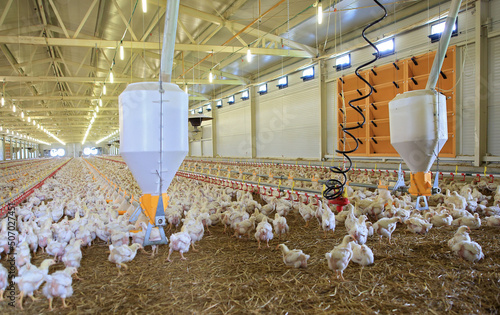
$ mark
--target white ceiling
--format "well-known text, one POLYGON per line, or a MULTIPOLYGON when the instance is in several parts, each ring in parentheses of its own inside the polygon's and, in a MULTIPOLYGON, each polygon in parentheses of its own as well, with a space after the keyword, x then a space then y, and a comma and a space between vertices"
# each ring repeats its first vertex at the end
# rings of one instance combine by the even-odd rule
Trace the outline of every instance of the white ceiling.
MULTIPOLYGON (((106 136, 118 128, 118 111, 117 98, 128 82, 157 80, 166 0, 149 0, 147 13, 142 12, 141 0, 1 0, 0 17, 0 77, 4 82, 7 105, 0 109, 0 124, 4 130, 8 129, 49 142, 56 141, 21 118, 19 112, 12 113, 12 103, 66 143, 82 141, 102 91, 103 81, 107 82, 107 95, 87 138, 88 141, 95 141, 106 136), (125 49, 125 60, 120 60, 118 50, 113 48, 125 33, 124 42, 149 46, 143 48, 125 49), (114 59, 113 72, 117 83, 109 84, 108 73, 114 59), (126 21, 130 21, 130 28, 126 28, 126 21)), ((193 102, 212 97, 214 93, 235 86, 226 84, 207 84, 210 68, 220 72, 218 78, 228 83, 246 85, 275 65, 295 63, 306 57, 284 57, 269 54, 289 50, 309 55, 308 59, 325 54, 327 49, 340 40, 340 34, 346 39, 381 13, 372 0, 323 0, 324 15, 322 25, 317 25, 315 0, 213 0, 209 1, 181 0, 176 40, 176 44, 192 44, 176 51, 173 77, 179 83, 187 82, 193 102), (220 52, 222 45, 237 47, 244 54, 247 48, 267 48, 261 55, 255 55, 251 63, 246 62, 245 55, 220 52), (206 58, 212 50, 194 51, 204 45, 212 45, 214 55, 206 58), (235 34, 250 23, 254 23, 234 39, 235 34), (270 11, 258 21, 259 13, 270 11), (201 79, 204 84, 191 84, 201 79)), ((396 22, 394 13, 399 13, 398 18, 414 14, 418 0, 382 0, 389 12, 388 23, 396 22)), ((429 6, 439 4, 440 0, 431 0, 429 6)))

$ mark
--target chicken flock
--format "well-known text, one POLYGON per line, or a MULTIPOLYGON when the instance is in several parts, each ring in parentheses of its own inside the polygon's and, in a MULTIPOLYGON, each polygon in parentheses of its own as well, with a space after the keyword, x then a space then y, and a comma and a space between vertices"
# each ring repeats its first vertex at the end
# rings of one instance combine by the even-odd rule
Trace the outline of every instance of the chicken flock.
MULTIPOLYGON (((325 253, 326 263, 337 278, 344 279, 344 273, 350 262, 365 266, 375 263, 373 251, 366 245, 368 238, 374 237, 391 244, 398 241, 391 238, 395 229, 404 227, 412 233, 424 234, 432 233, 431 229, 446 226, 455 226, 455 234, 450 233, 449 249, 461 258, 474 263, 484 258, 481 246, 469 238, 470 229, 477 229, 483 224, 500 227, 500 184, 478 180, 470 182, 441 181, 445 192, 429 198, 430 209, 423 211, 415 210, 415 201, 408 195, 398 193, 394 195, 386 190, 353 189, 348 185, 347 193, 351 203, 336 215, 326 200, 311 198, 295 201, 273 195, 259 195, 256 191, 244 191, 177 176, 169 187, 170 201, 165 213, 168 224, 168 261, 173 261, 172 254, 178 252, 182 261, 188 258, 183 255, 191 250, 196 251, 196 246, 211 226, 222 225, 225 232, 237 241, 241 239, 255 239, 256 248, 270 247, 270 242, 277 238, 276 249, 280 250, 285 265, 294 268, 306 268, 310 256, 299 249, 291 249, 283 242, 290 230, 287 221, 288 216, 300 215, 307 226, 316 220, 324 238, 337 229, 345 229, 345 237, 329 252, 325 253)), ((24 296, 32 298, 40 291, 48 300, 50 310, 53 306, 53 298, 60 298, 64 307, 73 293, 72 282, 76 279, 83 255, 82 248, 101 243, 109 246, 109 261, 117 266, 119 277, 140 250, 146 252, 143 246, 148 218, 143 214, 131 225, 129 219, 135 208, 94 172, 92 167, 82 159, 73 159, 15 210, 16 230, 16 261, 17 275, 14 281, 20 290, 18 305, 22 309, 24 296), (32 264, 32 259, 39 251, 48 253, 52 258, 44 260, 38 267, 32 264), (55 264, 64 265, 64 269, 49 274, 49 267, 55 264), (124 215, 118 215, 118 210, 126 211, 124 215)), ((139 197, 138 185, 129 172, 123 172, 123 164, 97 158, 87 159, 109 178, 121 182, 121 188, 139 197)), ((8 217, 1 220, 0 241, 0 255, 8 255, 11 249, 8 245, 8 217)), ((296 177, 323 179, 330 176, 315 169, 294 170, 296 177)), ((6 269, 0 264, 0 298, 8 285, 6 269)), ((249 179, 255 175, 246 176, 241 172, 257 173, 251 166, 239 166, 236 178, 249 179)), ((364 178, 365 174, 353 175, 352 181, 371 182, 372 178, 364 178)), ((317 181, 302 182, 301 186, 319 190, 317 181)), ((154 227, 149 240, 158 240, 160 236, 158 229, 154 227)), ((278 174, 282 170, 267 166, 266 172, 278 174)), ((151 256, 156 255, 159 246, 152 246, 151 256)), ((196 161, 196 167, 212 167, 196 161)), ((269 176, 268 183, 275 181, 269 176)))

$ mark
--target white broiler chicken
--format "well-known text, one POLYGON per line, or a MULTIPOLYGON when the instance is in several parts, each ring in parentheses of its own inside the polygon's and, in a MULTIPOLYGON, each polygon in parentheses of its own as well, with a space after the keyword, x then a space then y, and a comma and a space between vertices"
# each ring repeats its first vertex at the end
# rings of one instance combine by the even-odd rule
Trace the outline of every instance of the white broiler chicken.
POLYGON ((407 219, 409 220, 404 221, 404 224, 406 224, 408 230, 414 233, 421 234, 425 234, 432 228, 432 224, 429 223, 423 219, 414 216, 407 219))
POLYGON ((352 227, 348 231, 348 233, 354 237, 357 241, 358 244, 362 245, 366 243, 368 235, 368 229, 365 222, 367 218, 365 215, 361 215, 352 227))
POLYGON ((336 224, 335 217, 334 213, 331 211, 329 207, 327 207, 323 209, 322 216, 321 226, 324 232, 324 238, 328 237, 327 236, 327 232, 331 230, 333 235, 334 233, 336 224))
POLYGON ((401 223, 401 219, 398 217, 395 217, 391 218, 383 218, 379 220, 375 223, 373 225, 374 232, 378 234, 381 241, 384 236, 388 238, 389 240, 389 244, 392 244, 391 239, 392 234, 396 228, 398 222, 401 223))
POLYGON ((315 216, 318 222, 319 227, 321 228, 322 219, 324 210, 327 208, 326 204, 326 202, 324 207, 323 204, 323 203, 320 199, 318 202, 318 206, 316 207, 315 216))
POLYGON ((355 215, 354 213, 355 209, 356 208, 352 206, 350 207, 349 207, 345 216, 344 224, 346 228, 347 232, 348 231, 357 223, 358 219, 355 215))
POLYGON ((195 249, 194 243, 201 240, 203 238, 204 232, 204 227, 202 223, 200 218, 199 217, 195 220, 190 219, 192 220, 185 221, 183 227, 182 225, 181 231, 186 232, 189 234, 191 241, 191 246, 196 253, 197 249, 195 249))
POLYGON ((465 209, 467 205, 467 203, 466 198, 458 194, 458 192, 454 191, 450 194, 448 189, 447 192, 444 202, 445 205, 449 205, 453 204, 455 205, 457 209, 465 209))
POLYGON ((62 260, 66 267, 72 267, 79 268, 82 257, 81 246, 81 240, 72 241, 73 241, 65 247, 64 254, 62 257, 62 260))
POLYGON ((467 226, 471 229, 478 229, 481 225, 481 220, 478 213, 475 213, 473 217, 464 217, 453 220, 452 223, 453 226, 461 226, 463 225, 467 226))
POLYGON ((302 203, 299 203, 299 212, 305 221, 306 222, 305 227, 308 227, 309 225, 309 221, 315 214, 315 210, 311 209, 311 207, 302 203))
POLYGON ((448 241, 448 245, 450 249, 452 249, 454 245, 462 241, 471 241, 470 237, 468 232, 470 232, 470 228, 466 226, 460 226, 457 230, 453 237, 449 240, 448 241))
POLYGON ((35 300, 33 296, 34 291, 38 290, 38 289, 43 282, 48 272, 49 267, 56 262, 52 259, 47 259, 42 262, 42 264, 38 267, 31 265, 31 267, 25 270, 13 280, 18 286, 20 292, 18 304, 22 310, 23 297, 26 295, 30 296, 32 300, 35 300))
POLYGON ((110 255, 109 253, 108 259, 110 262, 115 263, 119 270, 119 277, 121 274, 121 269, 122 265, 126 270, 129 267, 124 263, 132 261, 135 257, 139 248, 142 248, 142 245, 136 243, 129 246, 125 245, 114 247, 114 245, 109 245, 110 255))
POLYGON ((261 241, 266 241, 267 247, 269 247, 269 241, 273 239, 272 225, 267 222, 267 218, 264 218, 257 226, 255 234, 255 237, 258 242, 258 249, 261 249, 261 244, 260 246, 261 241))
POLYGON ((8 286, 9 283, 8 278, 8 272, 6 268, 1 264, 0 265, 0 301, 3 301, 3 295, 5 290, 8 286))
POLYGON ((116 230, 112 230, 111 233, 111 242, 114 246, 129 245, 130 239, 129 240, 130 234, 129 232, 128 232, 116 230))
POLYGON ((476 262, 484 258, 484 254, 483 254, 481 246, 477 243, 473 241, 465 241, 465 240, 457 243, 453 245, 452 250, 456 254, 462 258, 470 262, 476 262))
POLYGON ((350 235, 346 235, 343 239, 342 243, 336 246, 335 246, 333 250, 325 254, 328 263, 328 267, 335 272, 338 280, 339 275, 344 282, 345 280, 343 276, 343 272, 348 265, 351 259, 353 254, 352 249, 350 242, 356 240, 350 235))
POLYGON ((15 264, 18 269, 30 262, 31 258, 30 249, 28 243, 24 240, 18 247, 16 253, 15 260, 15 264))
POLYGON ((500 227, 500 216, 498 215, 493 215, 495 216, 486 217, 485 219, 487 223, 486 224, 487 226, 492 227, 500 227))
POLYGON ((191 241, 190 234, 181 230, 181 232, 179 232, 175 233, 170 236, 169 249, 169 253, 167 259, 170 263, 170 257, 173 251, 179 251, 181 258, 181 260, 186 260, 186 259, 183 255, 183 253, 188 252, 190 247, 191 241))
POLYGON ((364 266, 370 265, 374 263, 374 258, 372 250, 367 246, 365 245, 360 245, 355 242, 351 242, 352 250, 353 254, 351 259, 353 262, 358 264, 364 266))
POLYGON ((286 266, 290 266, 296 268, 303 267, 301 268, 306 268, 307 266, 307 261, 310 257, 310 255, 308 255, 304 254, 302 250, 295 249, 291 250, 284 244, 279 244, 278 246, 280 249, 283 255, 283 260, 286 266))
POLYGON ((252 216, 252 217, 242 221, 235 224, 234 233, 233 237, 235 237, 239 238, 242 236, 247 236, 247 238, 250 238, 250 234, 255 230, 255 224, 256 218, 252 216))
POLYGON ((49 240, 48 244, 46 248, 46 252, 50 255, 55 257, 54 258, 56 261, 63 256, 64 252, 64 250, 67 244, 65 243, 59 242, 55 240, 49 240))
POLYGON ((285 234, 288 234, 289 230, 289 226, 288 226, 286 218, 278 213, 276 213, 273 222, 273 226, 275 231, 278 236, 278 239, 281 240, 281 236, 285 234))
POLYGON ((425 219, 427 220, 436 227, 447 226, 451 225, 453 220, 453 218, 449 213, 445 211, 440 214, 436 214, 428 213, 425 215, 425 219))
POLYGON ((62 299, 63 307, 67 307, 65 299, 69 297, 73 294, 72 281, 72 275, 77 273, 77 268, 73 267, 67 267, 63 270, 57 271, 50 275, 46 275, 45 278, 46 283, 42 289, 42 293, 46 296, 49 301, 49 311, 53 310, 52 305, 54 297, 59 297, 62 299))
MULTIPOLYGON (((149 241, 154 242, 159 241, 162 239, 159 228, 163 228, 161 227, 152 227, 151 230, 149 237, 149 241)), ((155 257, 153 256, 158 253, 159 247, 158 245, 151 245, 152 247, 152 252, 151 257, 155 257)), ((146 235, 147 234, 145 234, 147 230, 149 221, 147 225, 145 222, 141 222, 141 226, 143 231, 144 231, 144 239, 146 235)))
POLYGON ((209 235, 211 235, 211 233, 209 229, 209 226, 212 225, 212 222, 210 218, 210 214, 207 212, 203 212, 199 214, 198 217, 209 235))

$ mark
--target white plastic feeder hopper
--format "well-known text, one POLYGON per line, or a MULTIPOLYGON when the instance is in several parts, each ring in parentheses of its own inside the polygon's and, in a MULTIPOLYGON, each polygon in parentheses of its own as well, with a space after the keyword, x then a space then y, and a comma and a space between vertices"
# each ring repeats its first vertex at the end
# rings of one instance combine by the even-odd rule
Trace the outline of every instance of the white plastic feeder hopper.
POLYGON ((430 169, 438 154, 448 139, 446 104, 446 97, 435 90, 436 85, 449 43, 453 26, 457 17, 461 0, 452 0, 451 7, 428 80, 426 89, 406 92, 398 95, 389 103, 389 112, 391 143, 411 170, 411 180, 409 192, 413 195, 420 196, 430 196, 432 192, 432 183, 430 169))
POLYGON ((146 82, 129 84, 119 97, 119 102, 121 154, 142 190, 143 194, 140 198, 141 208, 149 219, 144 245, 163 244, 167 242, 163 228, 159 228, 163 240, 151 242, 149 236, 154 225, 160 227, 165 226, 165 211, 169 199, 166 192, 179 167, 188 152, 188 95, 175 84, 170 83, 175 42, 176 29, 179 6, 179 0, 169 0, 167 5, 161 65, 161 82, 146 82))

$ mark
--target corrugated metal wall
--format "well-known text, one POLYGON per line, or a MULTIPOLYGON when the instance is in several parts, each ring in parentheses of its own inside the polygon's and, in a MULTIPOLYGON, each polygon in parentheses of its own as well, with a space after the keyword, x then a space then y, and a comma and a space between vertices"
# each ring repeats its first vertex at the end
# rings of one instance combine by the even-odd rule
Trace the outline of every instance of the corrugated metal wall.
POLYGON ((259 97, 256 106, 256 134, 257 156, 264 158, 288 157, 293 158, 320 158, 319 144, 320 126, 319 128, 320 114, 319 108, 320 100, 318 78, 305 82, 300 79, 301 73, 289 75, 289 87, 279 90, 275 88, 276 82, 268 85, 268 89, 275 90, 259 97))
POLYGON ((245 101, 237 100, 236 105, 229 105, 225 103, 223 108, 218 110, 218 116, 216 121, 217 133, 217 154, 222 157, 251 157, 251 124, 250 102, 249 100, 245 101))
POLYGON ((475 115, 475 44, 470 44, 459 48, 457 56, 457 68, 459 72, 457 75, 457 81, 460 80, 457 85, 458 90, 457 109, 457 135, 458 139, 457 144, 457 155, 474 155, 474 147, 475 139, 474 135, 475 115))
POLYGON ((490 38, 488 49, 489 47, 488 57, 489 61, 488 68, 489 71, 488 76, 488 129, 487 133, 488 135, 487 152, 493 155, 500 156, 500 37, 490 38))

